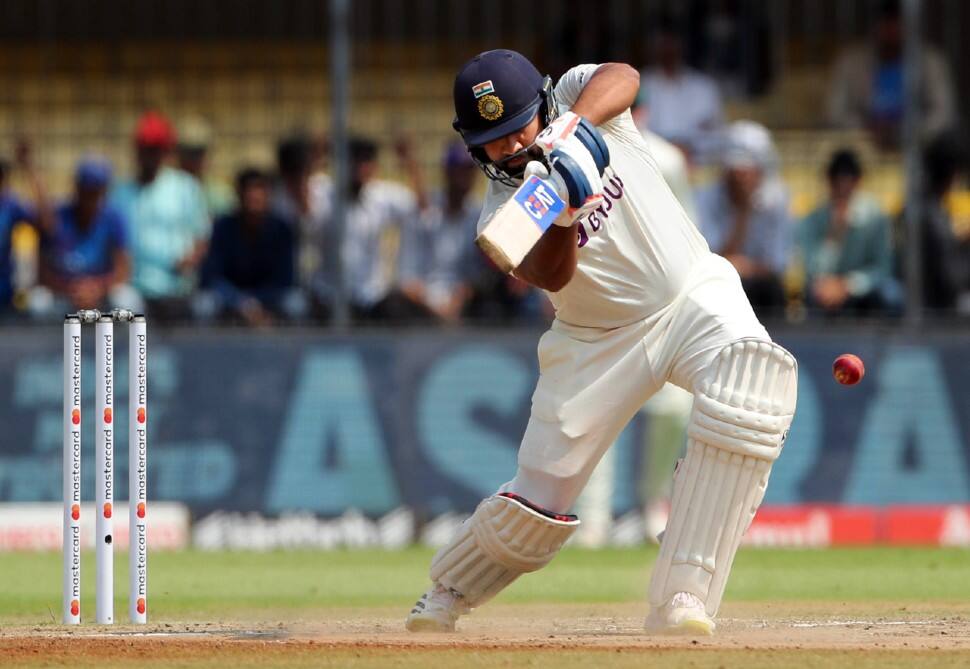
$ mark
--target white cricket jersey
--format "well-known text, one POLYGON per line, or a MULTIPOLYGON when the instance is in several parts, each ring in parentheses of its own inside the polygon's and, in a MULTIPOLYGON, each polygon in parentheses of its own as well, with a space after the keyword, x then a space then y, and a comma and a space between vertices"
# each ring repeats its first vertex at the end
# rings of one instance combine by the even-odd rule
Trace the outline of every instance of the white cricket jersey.
MULTIPOLYGON (((596 328, 616 328, 644 319, 670 303, 682 289, 692 268, 710 255, 708 245, 669 189, 628 110, 599 126, 610 151, 610 165, 603 176, 605 202, 598 210, 583 217, 578 224, 578 266, 572 279, 560 292, 547 294, 555 307, 557 320, 568 325, 596 328)), ((587 64, 574 67, 564 74, 554 88, 560 114, 571 108, 599 65, 587 64)), ((490 181, 478 227, 514 193, 514 188, 490 181)))

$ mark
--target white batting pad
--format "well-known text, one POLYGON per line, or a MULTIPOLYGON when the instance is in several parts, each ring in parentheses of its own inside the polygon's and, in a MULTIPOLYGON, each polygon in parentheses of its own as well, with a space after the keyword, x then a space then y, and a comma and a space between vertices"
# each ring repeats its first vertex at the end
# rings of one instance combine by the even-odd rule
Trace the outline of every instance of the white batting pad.
POLYGON ((741 340, 723 348, 697 390, 688 430, 687 454, 675 474, 671 512, 649 588, 650 605, 660 608, 677 592, 690 592, 704 601, 708 615, 716 615, 738 545, 764 496, 772 463, 779 455, 793 417, 797 394, 797 365, 792 355, 774 343, 758 340, 741 340))
POLYGON ((504 493, 483 499, 472 516, 461 525, 452 541, 435 555, 432 561, 430 575, 432 580, 461 594, 469 607, 477 607, 489 600, 521 574, 536 571, 549 563, 580 524, 576 517, 545 512, 531 505, 523 499, 504 493))

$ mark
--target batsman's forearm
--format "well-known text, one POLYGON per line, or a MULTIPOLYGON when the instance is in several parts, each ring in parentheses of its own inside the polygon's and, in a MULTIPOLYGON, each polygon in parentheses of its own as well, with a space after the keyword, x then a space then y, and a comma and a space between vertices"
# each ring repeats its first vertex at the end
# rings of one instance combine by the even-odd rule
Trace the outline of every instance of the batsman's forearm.
POLYGON ((598 126, 627 110, 634 103, 639 87, 639 73, 632 67, 623 63, 604 63, 595 71, 579 96, 571 111, 589 120, 594 126, 598 126))
POLYGON ((557 292, 567 285, 573 276, 578 262, 577 241, 577 230, 575 224, 568 227, 553 226, 545 233, 514 272, 514 275, 532 285, 551 292, 557 292))

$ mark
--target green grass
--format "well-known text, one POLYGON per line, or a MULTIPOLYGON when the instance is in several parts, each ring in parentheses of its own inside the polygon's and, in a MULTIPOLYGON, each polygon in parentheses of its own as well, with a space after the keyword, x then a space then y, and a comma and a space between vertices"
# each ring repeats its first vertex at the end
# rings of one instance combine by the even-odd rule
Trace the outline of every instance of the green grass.
MULTIPOLYGON (((69 638, 59 626, 61 567, 60 554, 0 554, 4 585, 0 595, 0 665, 28 669, 65 666, 101 669, 183 667, 198 669, 213 667, 391 667, 422 669, 437 667, 530 667, 556 669, 591 667, 670 667, 774 669, 801 667, 884 669, 895 667, 962 667, 970 664, 967 647, 938 648, 928 629, 917 647, 879 648, 879 636, 854 635, 858 647, 844 647, 832 631, 819 631, 825 647, 746 647, 714 637, 695 646, 628 647, 623 640, 638 641, 638 636, 612 638, 620 646, 559 647, 561 638, 539 639, 530 647, 426 645, 405 648, 385 645, 370 627, 370 642, 359 648, 298 636, 279 643, 218 637, 202 640, 87 636, 98 629, 88 625, 69 638)), ((413 549, 392 552, 370 551, 240 553, 208 552, 152 553, 149 568, 149 615, 157 630, 182 623, 249 623, 272 631, 277 624, 311 622, 330 619, 361 620, 399 619, 426 585, 431 550, 413 549)), ((736 562, 726 600, 767 616, 805 615, 853 617, 857 611, 866 616, 897 615, 908 608, 930 618, 965 618, 970 610, 970 554, 964 549, 864 549, 826 550, 742 550, 736 562)), ((619 604, 642 615, 647 581, 657 550, 643 548, 599 551, 565 550, 546 570, 519 580, 499 596, 496 609, 524 619, 548 603, 572 616, 586 616, 600 604, 619 604)), ((94 555, 85 554, 82 567, 84 620, 91 622, 94 614, 94 555)), ((126 555, 116 554, 116 620, 126 620, 126 555)))
MULTIPOLYGON (((149 602, 153 620, 205 621, 233 619, 285 619, 301 617, 311 610, 338 607, 408 607, 427 584, 427 568, 432 553, 424 548, 399 551, 274 552, 266 553, 188 552, 151 554, 149 566, 149 602)), ((743 550, 738 556, 726 598, 732 601, 815 601, 970 602, 970 555, 963 549, 866 549, 826 550, 743 550)), ((602 603, 643 601, 649 571, 656 554, 654 548, 595 551, 567 549, 543 572, 519 580, 498 598, 505 603, 602 603)), ((7 554, 0 554, 0 568, 5 585, 0 591, 0 624, 39 624, 59 618, 61 566, 59 554, 7 554)), ((86 553, 82 564, 83 606, 87 620, 93 615, 94 558, 86 553)), ((126 555, 116 554, 117 618, 121 620, 126 609, 126 555)))

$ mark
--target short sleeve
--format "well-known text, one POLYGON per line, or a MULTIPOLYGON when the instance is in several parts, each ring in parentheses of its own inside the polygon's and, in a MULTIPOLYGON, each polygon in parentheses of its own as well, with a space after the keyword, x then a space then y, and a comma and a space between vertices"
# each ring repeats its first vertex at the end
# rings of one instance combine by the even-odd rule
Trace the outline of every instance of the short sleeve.
POLYGON ((565 72, 557 83, 554 90, 560 113, 569 110, 577 101, 582 90, 599 67, 599 64, 582 64, 574 67, 565 72))
MULTIPOLYGON (((599 68, 601 64, 582 64, 574 67, 565 72, 557 83, 554 90, 558 113, 561 114, 571 109, 579 98, 582 91, 599 68)), ((601 130, 618 134, 627 133, 638 136, 639 132, 633 120, 631 113, 628 109, 600 125, 601 130)))

